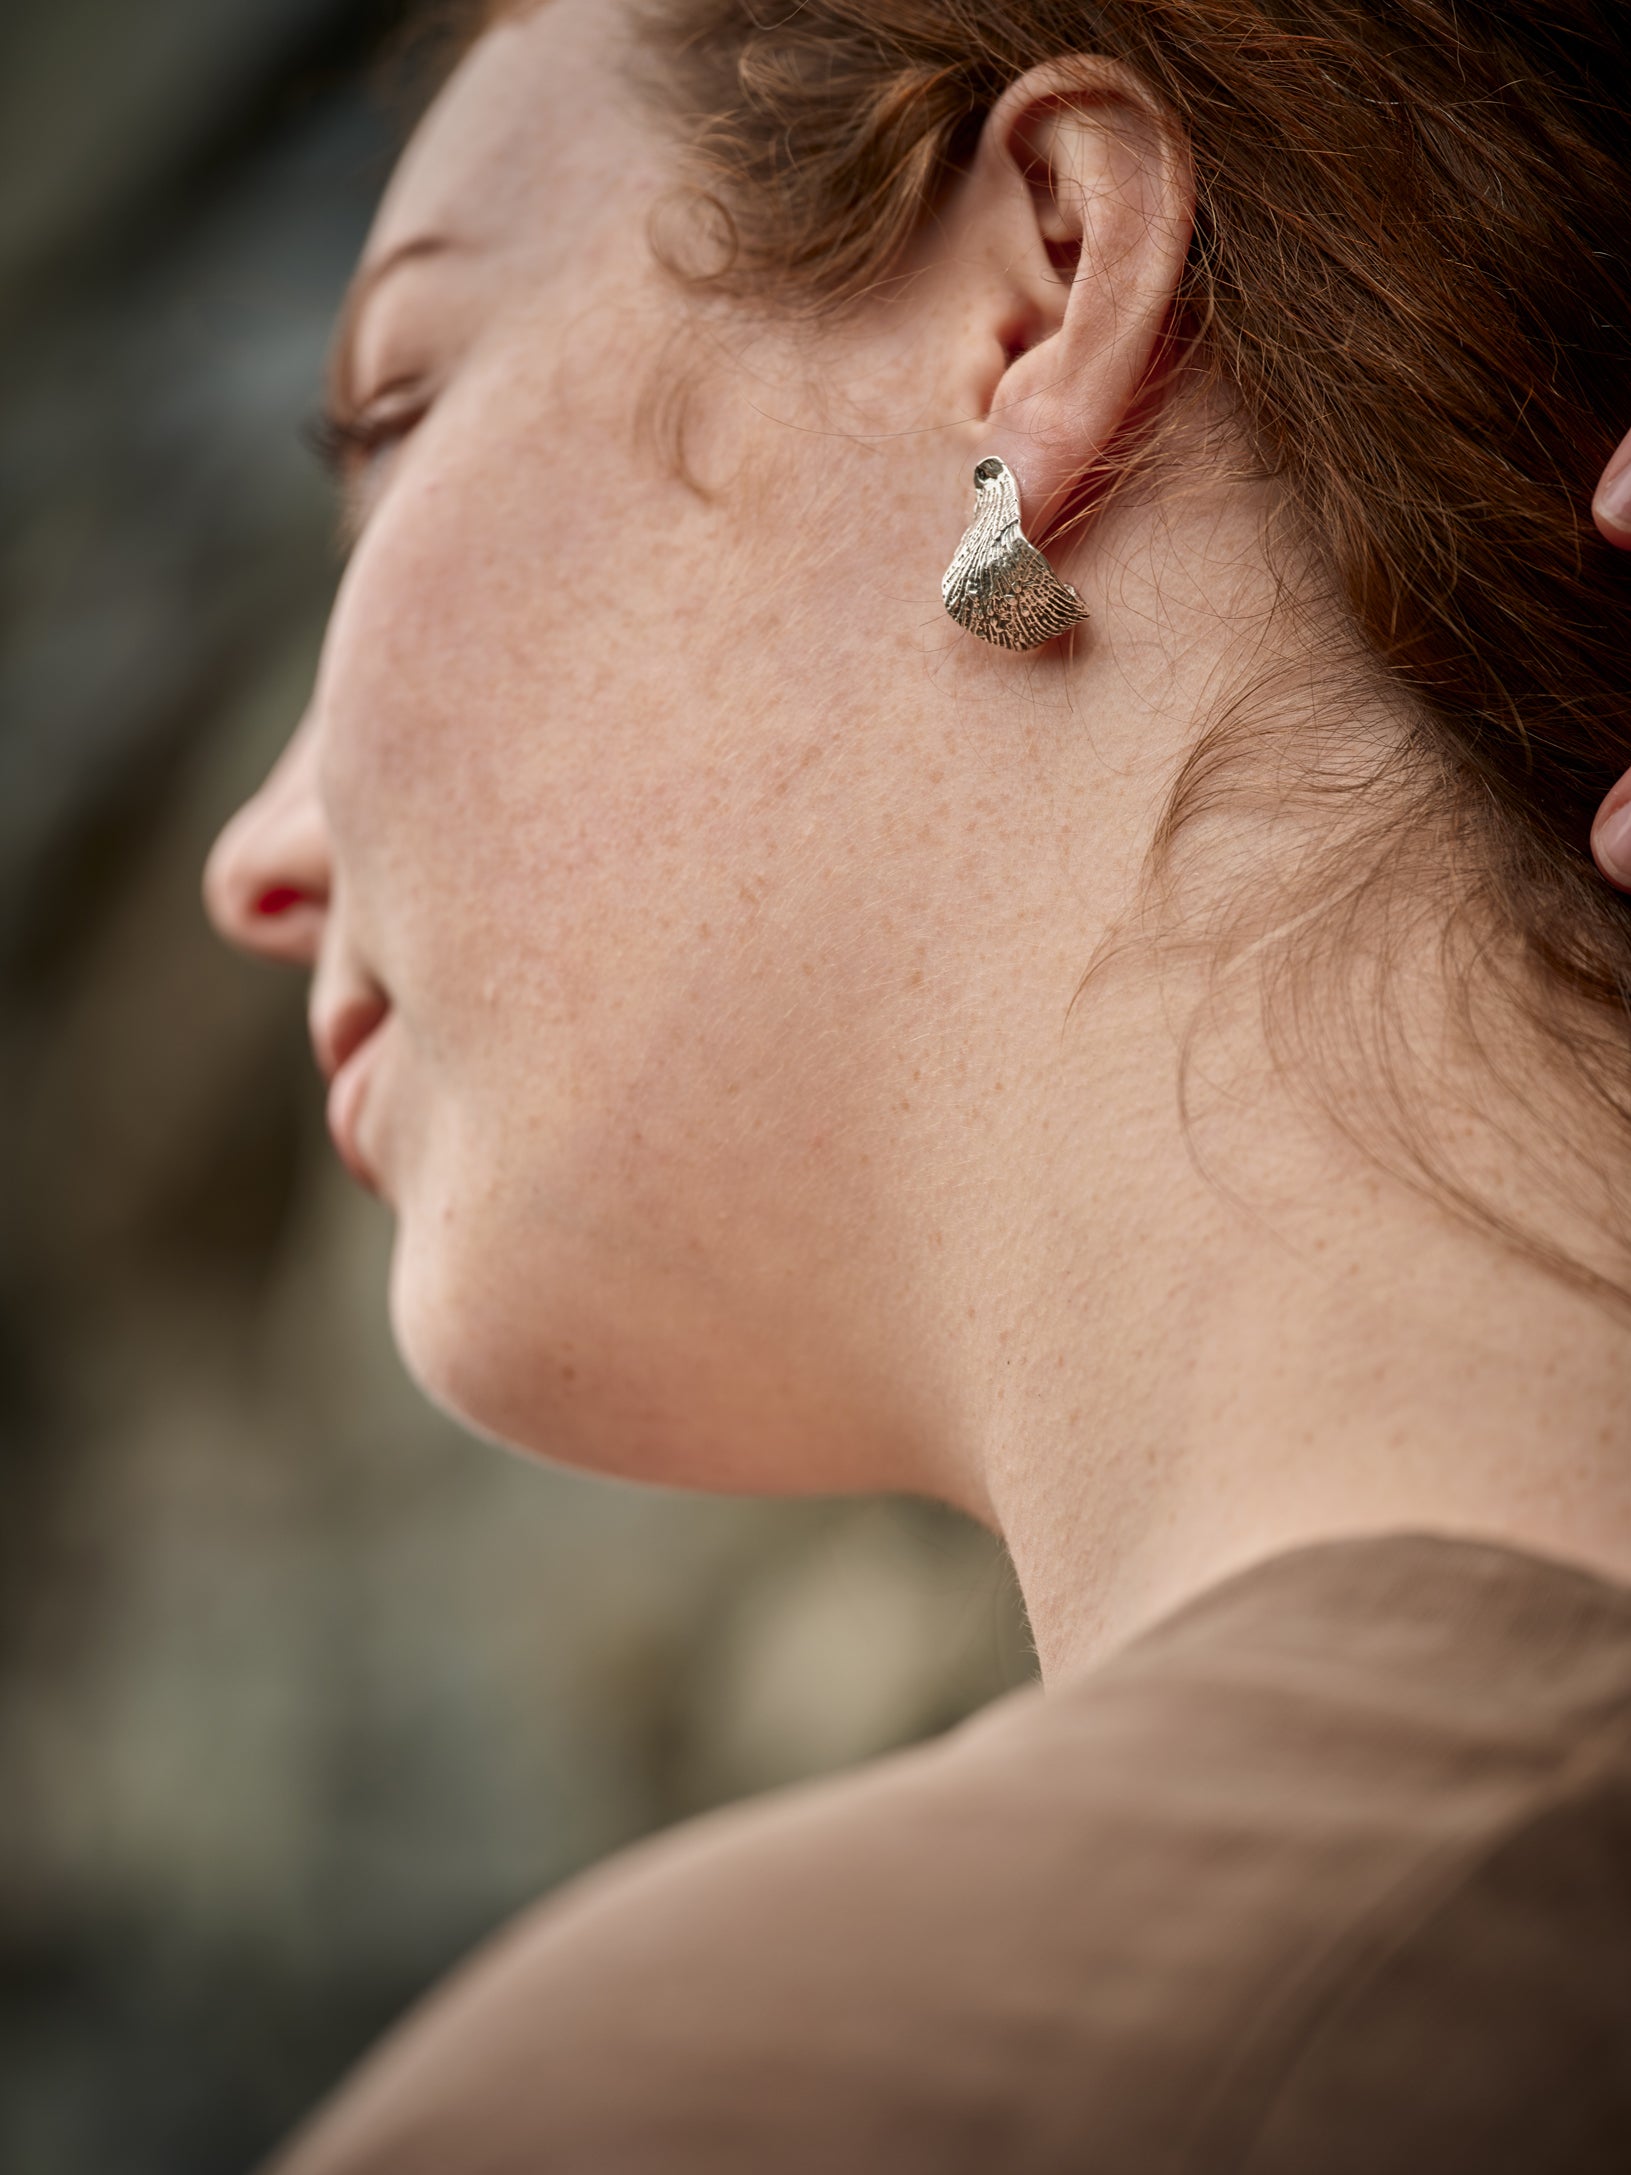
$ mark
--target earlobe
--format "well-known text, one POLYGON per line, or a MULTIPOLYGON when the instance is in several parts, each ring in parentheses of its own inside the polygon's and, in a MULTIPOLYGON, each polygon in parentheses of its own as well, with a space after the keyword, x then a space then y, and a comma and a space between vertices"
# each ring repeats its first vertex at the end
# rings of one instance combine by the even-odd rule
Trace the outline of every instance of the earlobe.
POLYGON ((1010 87, 988 118, 964 215, 991 225, 1002 272, 990 303, 1001 312, 1006 365, 992 384, 987 414, 969 428, 974 451, 1003 459, 1018 481, 1027 530, 1040 540, 1136 413, 1162 358, 1193 228, 1193 185, 1187 146, 1178 127, 1131 73, 1113 61, 1087 57, 1033 71, 1010 87))

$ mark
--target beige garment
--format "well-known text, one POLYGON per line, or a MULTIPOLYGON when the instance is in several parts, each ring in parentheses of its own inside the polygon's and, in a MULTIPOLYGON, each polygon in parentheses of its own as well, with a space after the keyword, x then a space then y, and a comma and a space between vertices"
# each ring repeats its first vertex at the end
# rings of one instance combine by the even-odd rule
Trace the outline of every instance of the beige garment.
POLYGON ((549 1901, 408 2022, 295 2147, 278 2175, 1123 2175, 1627 2175, 1631 2168, 1631 1591, 1508 1549, 1414 1535, 1298 1550, 1210 1591, 1079 1681, 1012 1696, 948 1737, 861 1774, 709 1818, 627 1854, 549 1901))

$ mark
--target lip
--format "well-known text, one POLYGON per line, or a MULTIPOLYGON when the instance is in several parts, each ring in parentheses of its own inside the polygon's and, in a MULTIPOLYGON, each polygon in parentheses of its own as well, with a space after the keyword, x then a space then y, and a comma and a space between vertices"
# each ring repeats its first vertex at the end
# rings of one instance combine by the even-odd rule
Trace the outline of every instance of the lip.
POLYGON ((367 1190, 378 1195, 382 1190, 379 1177, 360 1147, 359 1128, 379 1045, 379 1026, 383 1024, 384 1015, 352 1047, 330 1077, 326 1108, 327 1127, 337 1154, 350 1176, 367 1190))
POLYGON ((352 1177, 371 1192, 381 1191, 378 1175, 360 1148, 359 1128, 380 1031, 391 1013, 388 999, 377 989, 354 993, 338 1005, 324 1007, 313 1017, 313 1044, 318 1063, 328 1082, 327 1125, 338 1156, 352 1177))

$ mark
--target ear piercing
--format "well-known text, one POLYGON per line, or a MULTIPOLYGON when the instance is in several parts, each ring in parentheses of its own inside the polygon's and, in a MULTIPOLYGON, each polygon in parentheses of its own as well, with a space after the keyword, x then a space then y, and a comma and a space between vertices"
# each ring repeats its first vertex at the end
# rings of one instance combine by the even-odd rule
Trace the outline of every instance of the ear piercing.
POLYGON ((948 613, 962 626, 994 646, 1017 651, 1033 649, 1089 618, 1076 589, 1058 579, 1046 559, 1022 534, 1018 486, 1012 473, 1001 459, 990 455, 977 463, 973 473, 976 496, 975 514, 944 577, 941 594, 948 613))

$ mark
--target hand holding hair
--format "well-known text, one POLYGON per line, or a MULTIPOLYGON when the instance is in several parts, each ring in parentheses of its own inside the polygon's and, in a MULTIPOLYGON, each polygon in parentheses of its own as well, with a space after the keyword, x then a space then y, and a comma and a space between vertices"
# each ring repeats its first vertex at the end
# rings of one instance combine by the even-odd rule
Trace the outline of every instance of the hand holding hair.
MULTIPOLYGON (((1627 770, 1605 798, 1593 826, 1592 847, 1600 872, 1619 888, 1631 891, 1631 770, 1627 770)), ((1592 511, 1598 530, 1612 543, 1631 550, 1631 434, 1626 435, 1607 464, 1594 497, 1592 511)))

